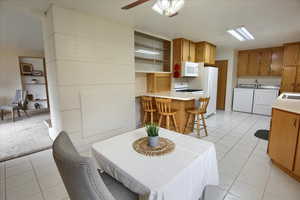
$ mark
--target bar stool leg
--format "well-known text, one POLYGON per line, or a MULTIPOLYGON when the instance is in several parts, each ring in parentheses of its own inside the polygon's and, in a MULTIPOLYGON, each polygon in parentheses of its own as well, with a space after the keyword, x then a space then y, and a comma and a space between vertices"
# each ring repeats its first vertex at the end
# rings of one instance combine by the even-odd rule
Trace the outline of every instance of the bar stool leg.
POLYGON ((143 119, 144 117, 143 121, 143 125, 144 127, 147 121, 147 112, 144 112, 144 116, 143 119))
POLYGON ((159 122, 158 123, 159 127, 161 127, 162 117, 162 115, 160 115, 159 118, 159 122))
POLYGON ((208 136, 208 134, 206 124, 205 119, 203 114, 201 114, 201 116, 203 123, 204 128, 206 136, 208 136))
POLYGON ((170 129, 170 116, 168 114, 166 117, 166 128, 169 129, 170 129))
POLYGON ((196 116, 197 122, 197 132, 200 137, 200 115, 197 114, 196 116))
POLYGON ((153 112, 149 113, 151 114, 150 118, 151 116, 151 124, 155 123, 154 122, 153 117, 153 112))
MULTIPOLYGON (((188 119, 185 127, 184 132, 186 132, 190 123, 192 118, 192 114, 190 112, 188 115, 188 119)), ((194 129, 194 127, 191 128, 194 129)))
POLYGON ((179 132, 178 127, 176 122, 175 115, 172 115, 173 122, 175 127, 176 132, 179 132))

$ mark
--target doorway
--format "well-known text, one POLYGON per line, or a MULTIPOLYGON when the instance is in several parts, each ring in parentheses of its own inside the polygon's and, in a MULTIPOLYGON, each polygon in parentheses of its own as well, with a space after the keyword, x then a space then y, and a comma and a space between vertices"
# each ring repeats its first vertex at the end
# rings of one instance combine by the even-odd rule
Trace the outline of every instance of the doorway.
POLYGON ((217 109, 221 110, 225 110, 226 95, 227 79, 228 64, 228 60, 217 60, 215 64, 218 69, 218 82, 217 99, 217 109))

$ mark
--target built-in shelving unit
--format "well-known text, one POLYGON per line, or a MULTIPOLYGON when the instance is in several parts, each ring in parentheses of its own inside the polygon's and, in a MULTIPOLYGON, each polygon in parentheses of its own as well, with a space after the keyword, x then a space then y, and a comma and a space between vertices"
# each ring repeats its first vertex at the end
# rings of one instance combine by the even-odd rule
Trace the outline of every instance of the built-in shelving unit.
POLYGON ((138 32, 135 32, 135 71, 139 73, 153 73, 158 72, 156 73, 165 72, 171 72, 171 64, 170 60, 171 56, 171 41, 159 38, 146 34, 138 32))
POLYGON ((45 61, 43 57, 34 57, 20 56, 19 58, 20 70, 20 74, 22 82, 22 86, 23 90, 26 90, 28 95, 27 94, 28 108, 30 110, 36 110, 36 106, 38 105, 40 111, 48 111, 49 109, 48 93, 47 82, 47 76, 46 72, 45 61), (24 72, 24 65, 26 65, 26 72, 24 72))

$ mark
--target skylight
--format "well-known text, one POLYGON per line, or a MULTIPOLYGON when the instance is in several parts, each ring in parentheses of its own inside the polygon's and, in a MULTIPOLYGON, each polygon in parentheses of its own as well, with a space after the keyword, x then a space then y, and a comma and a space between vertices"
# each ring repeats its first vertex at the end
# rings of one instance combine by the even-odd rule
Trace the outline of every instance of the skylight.
POLYGON ((241 27, 239 27, 235 29, 231 29, 227 31, 227 32, 240 41, 253 40, 255 39, 253 35, 243 26, 241 27))

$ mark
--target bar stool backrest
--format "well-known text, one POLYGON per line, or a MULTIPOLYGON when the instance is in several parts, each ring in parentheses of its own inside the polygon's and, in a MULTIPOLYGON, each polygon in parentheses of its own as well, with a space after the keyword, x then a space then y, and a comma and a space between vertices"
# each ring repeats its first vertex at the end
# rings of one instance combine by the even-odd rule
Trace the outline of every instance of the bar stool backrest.
POLYGON ((206 98, 200 97, 202 98, 199 98, 200 105, 198 109, 198 112, 201 113, 206 113, 207 111, 207 107, 209 103, 210 97, 204 97, 206 98))
POLYGON ((155 98, 156 105, 158 113, 162 113, 166 114, 171 113, 171 105, 172 101, 171 99, 159 98, 155 98))
POLYGON ((143 96, 142 99, 141 103, 142 101, 142 107, 144 111, 153 110, 152 99, 152 97, 149 97, 143 96))

